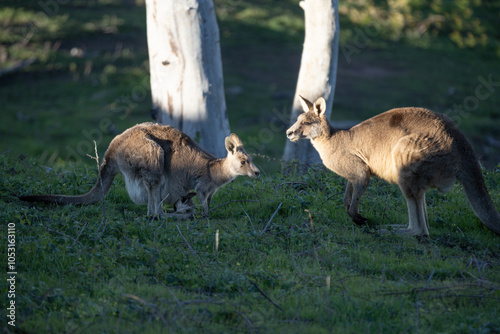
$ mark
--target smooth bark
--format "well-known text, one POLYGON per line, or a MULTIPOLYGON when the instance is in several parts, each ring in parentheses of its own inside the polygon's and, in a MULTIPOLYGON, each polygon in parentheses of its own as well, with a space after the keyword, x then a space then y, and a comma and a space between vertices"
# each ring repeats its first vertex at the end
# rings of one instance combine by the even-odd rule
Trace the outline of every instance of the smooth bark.
MULTIPOLYGON (((335 85, 336 81, 339 38, 338 5, 338 0, 306 0, 299 2, 305 13, 305 37, 298 80, 291 113, 291 125, 295 122, 302 109, 298 96, 301 95, 307 99, 314 100, 321 96, 325 98, 327 106, 325 117, 330 117, 334 98, 335 85)), ((296 143, 286 142, 283 160, 299 160, 303 162, 318 162, 320 157, 309 142, 304 140, 296 143)))
POLYGON ((146 0, 147 18, 147 33, 151 78, 151 87, 154 117, 157 122, 170 125, 184 132, 194 139, 206 150, 219 157, 225 156, 224 138, 230 134, 224 92, 222 65, 220 49, 219 32, 212 0, 146 0))

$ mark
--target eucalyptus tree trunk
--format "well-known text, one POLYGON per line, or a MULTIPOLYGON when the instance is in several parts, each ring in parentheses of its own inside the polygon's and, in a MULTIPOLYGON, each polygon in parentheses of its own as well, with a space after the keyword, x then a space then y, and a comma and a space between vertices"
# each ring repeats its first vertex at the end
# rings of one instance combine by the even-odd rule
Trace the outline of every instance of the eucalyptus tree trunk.
POLYGON ((147 35, 151 80, 151 88, 154 118, 157 122, 170 125, 182 131, 194 139, 206 150, 219 157, 225 156, 224 138, 229 135, 229 125, 224 94, 222 64, 220 51, 219 32, 212 0, 146 0, 147 22, 147 35))
MULTIPOLYGON (((313 101, 321 96, 325 98, 327 103, 326 117, 330 118, 333 101, 336 80, 339 38, 338 5, 338 0, 304 0, 299 3, 305 13, 305 37, 298 80, 292 108, 291 123, 295 122, 302 109, 298 96, 299 94, 305 98, 313 101)), ((283 159, 288 160, 296 159, 305 162, 319 162, 319 156, 308 140, 302 140, 294 143, 287 141, 285 147, 283 159)))

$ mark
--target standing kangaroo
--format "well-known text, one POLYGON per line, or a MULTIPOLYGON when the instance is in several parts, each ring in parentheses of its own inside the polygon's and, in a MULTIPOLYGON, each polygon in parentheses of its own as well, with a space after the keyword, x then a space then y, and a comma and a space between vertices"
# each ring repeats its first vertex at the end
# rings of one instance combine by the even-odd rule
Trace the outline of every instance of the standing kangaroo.
POLYGON ((367 187, 372 175, 399 185, 407 202, 409 217, 409 226, 397 232, 418 236, 429 236, 429 229, 425 198, 425 194, 428 189, 434 187, 443 192, 449 191, 457 179, 462 183, 469 202, 474 212, 484 225, 497 234, 500 234, 500 216, 488 194, 478 161, 469 142, 448 117, 422 108, 400 108, 390 110, 367 120, 345 131, 334 130, 325 116, 326 102, 321 96, 313 103, 300 96, 301 103, 305 112, 299 115, 296 123, 287 130, 287 137, 293 142, 303 138, 310 139, 326 167, 348 180, 344 198, 345 209, 355 224, 364 225, 368 221, 361 216, 358 209, 359 201, 367 187))
POLYGON ((246 175, 256 179, 259 175, 259 169, 253 164, 252 159, 245 150, 241 141, 237 135, 232 134, 224 140, 228 154, 226 158, 219 159, 205 151, 186 134, 170 126, 148 123, 141 123, 127 130, 112 140, 104 156, 96 184, 88 193, 78 196, 52 195, 21 196, 20 200, 62 204, 91 204, 102 200, 110 188, 115 175, 119 173, 123 175, 129 196, 137 204, 148 204, 148 215, 158 215, 164 218, 165 214, 161 208, 162 203, 174 204, 174 209, 181 212, 174 213, 174 217, 182 219, 190 218, 194 212, 191 197, 197 195, 203 209, 203 214, 207 216, 211 198, 218 188, 233 180, 239 175, 246 175), (188 193, 193 188, 196 193, 188 193))

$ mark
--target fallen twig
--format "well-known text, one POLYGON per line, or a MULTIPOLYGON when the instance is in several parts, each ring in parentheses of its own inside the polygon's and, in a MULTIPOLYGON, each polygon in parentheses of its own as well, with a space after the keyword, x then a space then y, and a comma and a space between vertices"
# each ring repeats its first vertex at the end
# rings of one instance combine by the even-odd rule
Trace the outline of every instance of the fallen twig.
POLYGON ((47 230, 50 232, 51 232, 61 235, 70 239, 74 241, 74 243, 78 243, 81 246, 83 246, 79 241, 74 238, 59 231, 52 229, 48 227, 47 226, 47 230))
POLYGON ((125 293, 121 295, 125 298, 131 299, 138 302, 151 308, 154 313, 163 323, 166 327, 168 327, 168 323, 162 313, 158 309, 158 307, 154 304, 137 296, 132 294, 125 293))
POLYGON ((263 292, 255 282, 249 279, 250 283, 254 286, 261 295, 267 299, 270 303, 281 311, 283 311, 283 309, 269 297, 263 292))
POLYGON ((435 272, 435 270, 432 270, 432 271, 423 289, 423 290, 427 289, 428 286, 435 272))
POLYGON ((260 235, 263 235, 266 230, 270 224, 276 214, 282 205, 282 202, 281 202, 278 207, 275 211, 266 225, 261 232, 260 235))
POLYGON ((203 263, 201 259, 197 253, 193 248, 188 241, 183 235, 178 225, 176 225, 177 228, 180 235, 184 240, 190 250, 192 254, 196 256, 202 265, 203 265, 203 263))
POLYGON ((254 233, 256 233, 256 231, 252 221, 250 217, 246 211, 245 211, 241 205, 240 206, 240 207, 243 211, 249 220, 250 223, 252 227, 254 233))
POLYGON ((253 185, 254 184, 248 183, 249 187, 252 188, 253 192, 254 190, 255 195, 258 199, 258 201, 261 208, 262 206, 262 202, 258 193, 253 185))
POLYGON ((310 221, 310 223, 313 235, 315 232, 313 222, 312 216, 309 210, 307 209, 303 210, 308 213, 310 221))
POLYGON ((247 327, 251 332, 256 332, 255 328, 251 320, 241 311, 236 310, 235 312, 241 316, 247 327))
POLYGON ((88 222, 85 222, 84 226, 82 228, 74 241, 72 246, 74 246, 77 241, 78 243, 78 240, 80 236, 85 228, 88 222))
POLYGON ((101 224, 99 228, 103 225, 104 225, 102 231, 100 235, 101 236, 103 235, 106 229, 105 208, 105 195, 103 187, 102 177, 100 172, 99 159, 98 153, 97 150, 97 145, 95 140, 94 139, 95 157, 91 156, 92 155, 87 154, 90 158, 96 161, 97 168, 98 172, 98 178, 100 186, 102 193, 102 203, 101 224))

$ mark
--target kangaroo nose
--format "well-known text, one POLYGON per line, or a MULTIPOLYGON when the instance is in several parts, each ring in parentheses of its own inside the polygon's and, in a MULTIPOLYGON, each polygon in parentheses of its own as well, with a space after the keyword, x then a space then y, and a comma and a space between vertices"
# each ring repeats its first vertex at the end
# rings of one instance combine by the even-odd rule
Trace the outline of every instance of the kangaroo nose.
POLYGON ((255 172, 255 176, 258 177, 259 177, 260 173, 260 171, 258 170, 256 171, 255 172))
POLYGON ((287 137, 289 137, 293 132, 293 130, 292 129, 288 129, 286 132, 287 137))

